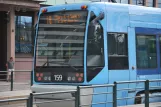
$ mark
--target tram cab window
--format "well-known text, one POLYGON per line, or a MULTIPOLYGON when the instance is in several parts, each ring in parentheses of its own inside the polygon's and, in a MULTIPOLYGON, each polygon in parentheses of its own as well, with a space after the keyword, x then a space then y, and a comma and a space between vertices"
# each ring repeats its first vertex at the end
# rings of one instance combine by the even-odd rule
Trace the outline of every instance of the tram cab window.
POLYGON ((128 57, 128 43, 127 34, 119 33, 108 33, 107 37, 108 35, 108 69, 111 70, 123 69, 127 69, 129 68, 128 57))
POLYGON ((99 23, 101 22, 98 22, 93 25, 91 25, 91 23, 96 17, 92 11, 90 21, 88 28, 87 46, 87 66, 94 67, 104 66, 104 50, 103 52, 104 46, 103 32, 103 28, 101 24, 99 23))
POLYGON ((88 29, 87 46, 87 81, 89 81, 93 79, 101 70, 104 66, 104 45, 103 32, 103 28, 100 22, 98 21, 97 23, 93 24, 91 24, 92 22, 96 17, 96 16, 92 11, 90 14, 90 17, 88 29))

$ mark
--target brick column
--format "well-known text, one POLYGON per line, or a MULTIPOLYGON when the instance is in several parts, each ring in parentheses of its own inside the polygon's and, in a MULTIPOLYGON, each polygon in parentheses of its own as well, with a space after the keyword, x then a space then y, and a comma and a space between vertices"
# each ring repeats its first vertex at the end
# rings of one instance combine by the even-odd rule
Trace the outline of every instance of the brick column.
POLYGON ((7 37, 7 59, 9 60, 10 57, 13 57, 15 61, 15 21, 14 16, 15 18, 15 12, 13 6, 10 10, 9 17, 9 23, 7 25, 7 34, 8 32, 7 37))
POLYGON ((133 4, 133 1, 132 0, 128 0, 128 4, 133 4))
POLYGON ((154 7, 158 7, 158 0, 153 0, 154 4, 154 7))
POLYGON ((144 3, 144 6, 148 6, 148 0, 142 0, 144 1, 143 5, 144 3))

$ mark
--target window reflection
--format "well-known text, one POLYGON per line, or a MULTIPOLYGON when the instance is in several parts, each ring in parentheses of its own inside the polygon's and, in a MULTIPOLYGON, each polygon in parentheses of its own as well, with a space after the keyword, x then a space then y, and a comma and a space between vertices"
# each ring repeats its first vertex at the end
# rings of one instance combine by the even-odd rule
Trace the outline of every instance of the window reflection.
POLYGON ((128 4, 128 0, 116 0, 117 3, 128 4))
POLYGON ((161 8, 161 0, 158 0, 158 7, 161 8))
POLYGON ((18 53, 31 53, 32 51, 32 17, 30 16, 15 16, 15 46, 16 44, 15 48, 16 46, 15 52, 18 53))
POLYGON ((108 66, 109 70, 114 70, 118 69, 116 70, 123 69, 128 69, 129 65, 128 64, 128 41, 127 34, 121 33, 108 33, 108 64, 109 64, 108 66))
POLYGON ((153 4, 154 0, 149 0, 147 1, 148 7, 153 7, 153 4))
POLYGON ((137 41, 136 46, 137 44, 136 48, 137 54, 137 68, 143 69, 150 68, 156 68, 157 66, 157 61, 156 46, 156 37, 154 36, 141 35, 137 35, 137 41))
POLYGON ((143 6, 143 0, 133 0, 132 3, 132 4, 136 5, 143 6))

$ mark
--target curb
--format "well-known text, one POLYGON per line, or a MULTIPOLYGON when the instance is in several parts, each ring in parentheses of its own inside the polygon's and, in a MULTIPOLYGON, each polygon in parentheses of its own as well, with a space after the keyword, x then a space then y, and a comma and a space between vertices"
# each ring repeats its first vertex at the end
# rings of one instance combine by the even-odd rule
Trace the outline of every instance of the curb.
MULTIPOLYGON (((21 95, 21 92, 20 95, 13 95, 14 96, 10 95, 10 93, 14 93, 15 91, 9 92, 8 95, 0 96, 0 100, 9 100, 9 99, 16 99, 16 98, 25 98, 29 96, 30 93, 26 93, 24 95, 23 94, 21 95)), ((21 101, 4 102, 4 103, 0 103, 0 105, 10 105, 11 104, 12 105, 12 104, 20 104, 21 103, 22 104, 22 103, 26 103, 27 101, 26 100, 21 100, 21 101)), ((17 90, 16 92, 18 92, 17 90)), ((1 95, 1 92, 0 95, 1 95)), ((23 91, 22 92, 23 92, 23 91)), ((16 94, 16 93, 15 93, 16 94)), ((17 93, 18 94, 18 93, 17 93)))
MULTIPOLYGON (((26 103, 28 101, 24 100, 20 100, 22 101, 14 101, 10 102, 0 103, 0 105, 6 105, 19 104, 26 103)), ((6 97, 0 98, 0 100, 4 100, 13 99, 20 98, 29 97, 26 95, 22 96, 16 96, 6 97)))

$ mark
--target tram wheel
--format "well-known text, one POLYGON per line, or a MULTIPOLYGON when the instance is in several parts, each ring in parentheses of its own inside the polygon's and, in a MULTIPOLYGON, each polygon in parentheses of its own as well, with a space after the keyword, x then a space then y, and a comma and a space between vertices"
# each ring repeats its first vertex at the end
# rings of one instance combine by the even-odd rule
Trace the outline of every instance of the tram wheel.
POLYGON ((141 104, 142 99, 141 96, 142 95, 136 95, 135 102, 135 104, 141 104))

